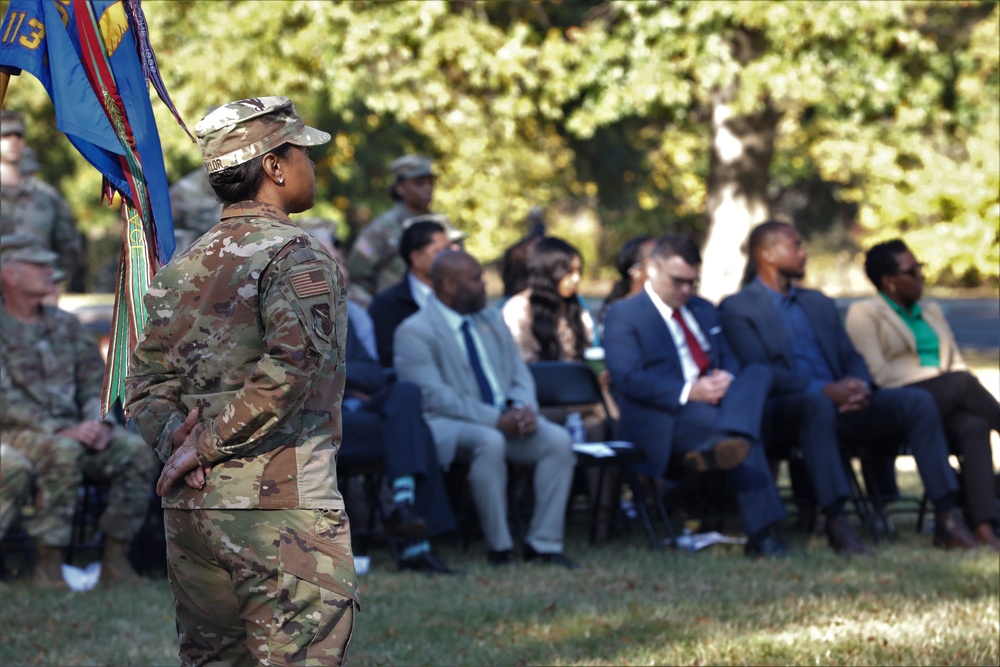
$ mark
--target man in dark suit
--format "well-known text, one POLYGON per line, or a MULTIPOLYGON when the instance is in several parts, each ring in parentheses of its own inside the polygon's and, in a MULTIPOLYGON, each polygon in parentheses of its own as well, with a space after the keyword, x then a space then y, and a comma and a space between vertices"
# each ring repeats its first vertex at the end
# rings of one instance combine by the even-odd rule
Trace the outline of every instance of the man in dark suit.
POLYGON ((507 460, 534 466, 534 509, 523 547, 523 559, 571 568, 576 566, 563 555, 565 514, 576 462, 567 430, 539 415, 534 380, 498 310, 486 307, 486 296, 481 264, 463 251, 445 250, 433 261, 432 274, 435 292, 423 308, 400 325, 395 334, 394 366, 400 379, 421 386, 425 417, 433 435, 440 462, 447 467, 457 458, 469 462, 468 479, 489 551, 488 561, 498 566, 513 562, 513 542, 507 518, 507 460))
POLYGON ((922 480, 936 510, 934 543, 945 548, 973 548, 976 544, 957 508, 957 477, 948 462, 948 451, 943 429, 932 396, 916 388, 874 389, 867 367, 851 343, 842 324, 834 301, 820 292, 795 286, 804 274, 806 255, 800 234, 790 225, 770 220, 753 229, 749 242, 750 261, 744 280, 744 289, 722 301, 719 309, 726 335, 742 362, 767 364, 775 377, 768 409, 771 430, 778 441, 790 436, 800 444, 819 505, 827 517, 827 535, 835 552, 866 553, 851 529, 842 509, 850 491, 839 451, 839 439, 848 439, 876 455, 894 456, 900 440, 905 442, 915 459, 922 480))
POLYGON ((430 274, 431 266, 438 253, 452 245, 442 224, 430 219, 417 218, 406 222, 400 239, 399 252, 407 267, 407 272, 403 279, 377 294, 369 307, 369 313, 373 322, 379 361, 385 368, 393 365, 393 336, 399 324, 422 308, 433 291, 430 274))
POLYGON ((748 536, 747 555, 782 556, 788 553, 778 523, 787 515, 777 492, 759 436, 764 403, 771 380, 770 370, 758 364, 741 369, 720 330, 715 309, 709 302, 693 295, 702 259, 695 244, 683 235, 669 234, 658 240, 647 268, 648 278, 642 293, 611 306, 605 321, 606 364, 611 374, 620 411, 622 436, 640 446, 656 474, 664 474, 673 457, 682 455, 685 465, 699 472, 713 468, 727 470, 727 480, 737 496, 741 521, 748 536))

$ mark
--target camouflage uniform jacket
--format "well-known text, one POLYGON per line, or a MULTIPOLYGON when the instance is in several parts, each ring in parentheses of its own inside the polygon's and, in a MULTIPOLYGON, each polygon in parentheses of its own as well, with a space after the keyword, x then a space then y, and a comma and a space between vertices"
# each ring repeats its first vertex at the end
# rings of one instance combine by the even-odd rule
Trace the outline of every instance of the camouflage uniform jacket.
POLYGON ((76 222, 70 207, 54 187, 34 177, 27 176, 16 186, 6 185, 0 186, 0 234, 5 235, 21 232, 29 233, 40 239, 44 246, 59 255, 58 267, 73 275, 83 266, 83 240, 77 229, 76 222))
POLYGON ((336 481, 336 456, 341 440, 341 405, 345 381, 346 294, 338 267, 315 239, 298 228, 278 209, 254 201, 225 206, 221 222, 157 273, 144 300, 149 317, 133 354, 126 384, 126 405, 143 436, 165 462, 171 452, 171 435, 193 408, 202 412, 193 434, 200 463, 213 466, 204 487, 198 491, 180 483, 163 499, 163 507, 182 509, 343 509, 343 501, 336 481))
POLYGON ((360 234, 354 243, 347 262, 347 270, 358 301, 366 306, 373 296, 383 289, 400 281, 407 271, 406 263, 399 254, 399 245, 404 221, 419 214, 411 212, 402 202, 397 202, 393 207, 373 220, 360 234))
POLYGON ((100 419, 100 402, 104 373, 104 363, 93 337, 71 313, 43 305, 42 321, 32 324, 23 323, 12 316, 0 305, 0 427, 4 430, 28 430, 53 433, 84 421, 100 419))

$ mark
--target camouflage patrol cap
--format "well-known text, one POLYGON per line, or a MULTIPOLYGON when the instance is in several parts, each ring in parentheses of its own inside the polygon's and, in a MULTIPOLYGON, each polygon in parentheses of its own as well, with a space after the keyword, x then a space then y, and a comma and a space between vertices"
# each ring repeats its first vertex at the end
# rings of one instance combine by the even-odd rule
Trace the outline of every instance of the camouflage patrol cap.
POLYGON ((35 264, 46 264, 54 266, 58 258, 57 254, 43 247, 41 243, 34 235, 26 233, 14 233, 0 236, 0 262, 17 261, 35 264))
POLYGON ((419 155, 405 155, 393 161, 390 166, 397 179, 405 179, 416 178, 424 176, 434 176, 432 168, 433 163, 429 158, 419 155))
POLYGON ((19 112, 8 110, 0 111, 0 136, 11 134, 25 135, 25 125, 23 117, 19 112))
POLYGON ((302 146, 319 145, 330 141, 330 134, 305 125, 296 112, 292 103, 288 98, 280 96, 269 96, 235 101, 219 107, 209 113, 196 124, 194 130, 208 172, 213 173, 247 162, 286 143, 302 146))

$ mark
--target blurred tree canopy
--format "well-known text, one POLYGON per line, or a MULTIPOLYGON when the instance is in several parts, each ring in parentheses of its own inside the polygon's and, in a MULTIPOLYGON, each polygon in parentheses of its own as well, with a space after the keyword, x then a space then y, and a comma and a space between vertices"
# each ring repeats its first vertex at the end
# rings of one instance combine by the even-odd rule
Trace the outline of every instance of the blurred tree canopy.
MULTIPOLYGON (((190 128, 212 106, 247 96, 279 94, 291 97, 306 122, 331 131, 335 140, 317 156, 318 203, 312 214, 333 217, 348 236, 389 205, 390 160, 407 152, 432 155, 439 175, 434 207, 470 233, 468 249, 486 262, 494 260, 526 230, 522 222, 534 205, 548 208, 551 230, 579 246, 589 266, 609 265, 620 244, 633 234, 683 230, 706 242, 704 278, 719 277, 719 293, 732 290, 743 263, 738 251, 751 224, 771 216, 778 198, 821 182, 840 204, 850 205, 852 240, 862 246, 901 234, 927 264, 928 277, 967 284, 996 283, 1000 269, 1000 10, 996 2, 685 2, 526 0, 365 2, 204 0, 191 2, 144 0, 152 40, 167 87, 190 128)), ((61 186, 88 230, 96 233, 118 224, 117 216, 97 208, 100 177, 63 141, 55 141, 51 106, 37 82, 13 79, 5 106, 30 113, 29 142, 39 151, 45 178, 61 186)), ((154 102, 169 177, 174 181, 200 163, 199 152, 159 102, 154 102)), ((823 226, 815 206, 804 203, 783 207, 802 227, 823 226)))

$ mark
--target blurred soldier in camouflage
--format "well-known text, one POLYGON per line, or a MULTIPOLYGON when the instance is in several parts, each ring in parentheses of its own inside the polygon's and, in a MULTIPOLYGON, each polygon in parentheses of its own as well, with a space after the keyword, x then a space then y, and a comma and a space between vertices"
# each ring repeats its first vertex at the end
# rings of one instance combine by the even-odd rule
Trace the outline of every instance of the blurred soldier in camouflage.
MULTIPOLYGON (((393 207, 373 220, 357 237, 347 260, 347 267, 352 277, 351 298, 366 308, 378 292, 398 282, 405 276, 407 268, 398 251, 400 238, 406 221, 412 218, 430 214, 429 208, 433 195, 435 180, 431 162, 428 158, 417 155, 407 155, 392 161, 391 168, 395 175, 395 180, 389 191, 395 202, 393 207)), ((449 241, 458 242, 464 238, 464 234, 454 228, 445 216, 436 216, 435 220, 447 229, 449 241)))
MULTIPOLYGON (((157 463, 139 437, 99 416, 104 364, 91 334, 69 313, 42 304, 43 299, 56 289, 53 277, 56 255, 42 247, 30 233, 0 236, 0 346, 0 426, 5 444, 21 453, 30 463, 36 479, 35 516, 26 526, 38 549, 34 583, 48 587, 65 587, 61 574, 62 550, 71 540, 71 521, 82 479, 110 482, 109 501, 98 525, 105 535, 101 583, 134 583, 140 580, 127 560, 128 547, 145 519, 157 463)), ((17 500, 4 494, 0 502, 6 505, 17 500)))
POLYGON ((170 187, 169 191, 175 234, 178 238, 177 252, 181 251, 220 221, 222 205, 211 186, 208 173, 204 165, 185 175, 170 187))
POLYGON ((336 476, 336 457, 341 441, 341 404, 345 383, 346 294, 337 266, 318 241, 292 223, 288 215, 312 208, 315 198, 314 166, 307 147, 328 142, 330 135, 304 125, 287 97, 262 97, 231 102, 209 113, 194 128, 214 190, 224 203, 222 221, 157 273, 144 301, 150 315, 133 355, 125 402, 141 432, 166 465, 156 486, 165 508, 169 579, 174 594, 182 665, 340 665, 345 658, 359 601, 348 522, 336 476))
POLYGON ((0 111, 0 236, 21 232, 30 233, 37 237, 44 247, 58 254, 58 266, 69 275, 68 291, 83 292, 86 276, 84 240, 77 230, 76 221, 67 203, 53 187, 32 175, 31 164, 25 170, 25 124, 21 114, 13 111, 0 111))
POLYGON ((4 537, 30 489, 32 473, 32 463, 17 450, 0 441, 0 541, 4 537))

